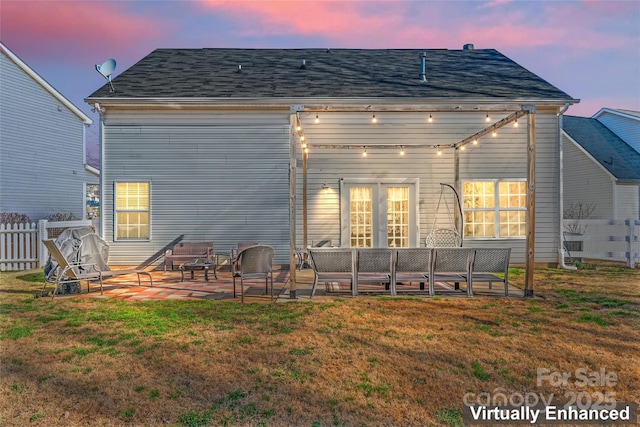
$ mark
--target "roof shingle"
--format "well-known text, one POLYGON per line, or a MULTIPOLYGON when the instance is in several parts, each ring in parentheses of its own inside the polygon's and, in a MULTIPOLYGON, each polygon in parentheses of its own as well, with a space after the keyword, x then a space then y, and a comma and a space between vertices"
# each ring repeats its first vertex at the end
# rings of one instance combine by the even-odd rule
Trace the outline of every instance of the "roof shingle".
POLYGON ((466 99, 496 101, 510 100, 521 101, 541 100, 566 102, 575 100, 565 93, 493 49, 470 50, 366 49, 157 49, 113 79, 115 92, 110 92, 108 83, 94 92, 89 98, 323 98, 385 98, 466 99), (426 51, 426 68, 427 82, 420 82, 420 63, 419 54, 426 51), (303 60, 307 63, 305 68, 300 68, 303 60), (238 65, 242 65, 242 73, 238 72, 238 65))

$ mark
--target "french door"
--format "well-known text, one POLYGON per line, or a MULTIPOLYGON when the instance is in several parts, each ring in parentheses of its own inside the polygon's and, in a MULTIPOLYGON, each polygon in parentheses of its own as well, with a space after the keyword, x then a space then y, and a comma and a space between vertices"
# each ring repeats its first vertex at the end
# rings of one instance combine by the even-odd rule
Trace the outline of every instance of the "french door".
POLYGON ((417 211, 416 198, 418 182, 414 180, 375 181, 371 180, 341 180, 341 246, 346 247, 364 248, 369 247, 417 247, 418 229, 416 225, 417 211))

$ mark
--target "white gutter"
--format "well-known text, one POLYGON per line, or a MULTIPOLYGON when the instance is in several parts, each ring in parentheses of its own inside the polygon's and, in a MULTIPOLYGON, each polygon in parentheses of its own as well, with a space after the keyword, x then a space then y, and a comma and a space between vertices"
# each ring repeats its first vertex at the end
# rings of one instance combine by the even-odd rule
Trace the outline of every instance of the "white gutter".
POLYGON ((104 173, 103 161, 104 157, 104 127, 103 123, 104 121, 103 117, 105 110, 97 101, 94 105, 95 110, 99 115, 99 148, 100 156, 99 165, 100 169, 99 180, 100 188, 99 186, 100 200, 100 237, 104 239, 105 237, 105 215, 104 211, 105 201, 104 173))
POLYGON ((571 104, 567 103, 565 105, 557 114, 559 118, 558 122, 559 128, 558 127, 559 149, 559 204, 560 218, 559 231, 560 235, 559 256, 559 264, 563 269, 572 270, 577 270, 577 266, 570 266, 565 264, 564 232, 563 228, 564 212, 564 204, 563 200, 564 196, 563 169, 563 158, 564 154, 563 149, 562 125, 563 119, 563 115, 567 110, 571 104))

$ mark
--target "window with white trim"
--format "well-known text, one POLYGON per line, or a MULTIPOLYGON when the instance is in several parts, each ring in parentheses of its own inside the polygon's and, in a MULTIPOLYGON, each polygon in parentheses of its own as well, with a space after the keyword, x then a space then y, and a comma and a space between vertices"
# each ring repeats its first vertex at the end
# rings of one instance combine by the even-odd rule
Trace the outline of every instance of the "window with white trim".
POLYGON ((526 181, 522 180, 507 181, 503 180, 493 180, 489 181, 463 181, 462 189, 464 224, 464 238, 521 238, 526 237, 526 194, 527 188, 526 181))
POLYGON ((115 240, 150 240, 150 184, 147 182, 119 182, 115 184, 115 215, 114 234, 115 240))

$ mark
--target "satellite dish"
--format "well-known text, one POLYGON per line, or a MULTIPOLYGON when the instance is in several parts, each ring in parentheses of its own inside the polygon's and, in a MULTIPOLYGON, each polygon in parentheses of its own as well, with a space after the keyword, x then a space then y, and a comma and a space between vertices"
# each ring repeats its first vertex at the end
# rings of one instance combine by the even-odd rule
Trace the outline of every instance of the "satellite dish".
POLYGON ((107 79, 109 83, 111 88, 111 92, 115 91, 112 84, 111 79, 111 74, 115 71, 116 63, 115 59, 108 59, 101 65, 96 64, 95 67, 100 74, 107 79))

